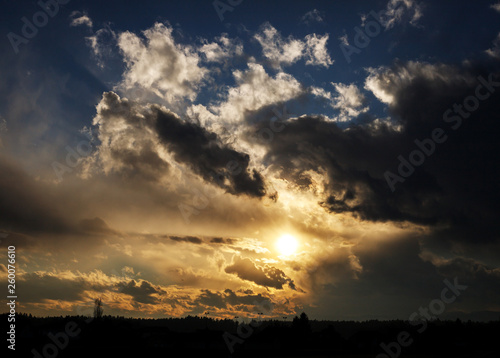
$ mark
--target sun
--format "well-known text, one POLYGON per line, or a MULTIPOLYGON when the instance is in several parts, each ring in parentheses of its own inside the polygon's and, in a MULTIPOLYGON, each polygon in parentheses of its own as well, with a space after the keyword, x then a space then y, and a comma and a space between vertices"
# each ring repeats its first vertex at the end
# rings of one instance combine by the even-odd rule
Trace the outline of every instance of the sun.
POLYGON ((298 242, 296 238, 291 235, 287 234, 284 234, 277 240, 276 245, 277 250, 283 255, 286 256, 293 254, 297 251, 298 246, 298 242))

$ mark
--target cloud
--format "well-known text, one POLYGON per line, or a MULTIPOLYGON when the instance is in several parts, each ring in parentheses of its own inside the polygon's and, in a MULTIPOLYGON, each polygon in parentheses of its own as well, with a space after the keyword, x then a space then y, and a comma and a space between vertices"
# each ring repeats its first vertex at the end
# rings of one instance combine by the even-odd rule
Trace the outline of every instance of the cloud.
POLYGON ((490 5, 491 8, 498 12, 500 12, 500 3, 498 3, 490 5))
POLYGON ((261 28, 260 32, 253 37, 261 44, 264 57, 270 61, 271 66, 278 68, 282 66, 287 66, 292 64, 303 58, 306 58, 306 65, 323 66, 327 68, 334 63, 328 53, 326 46, 329 36, 328 34, 322 35, 310 34, 305 37, 305 41, 293 38, 292 35, 285 39, 270 23, 265 23, 261 28))
POLYGON ((84 219, 80 221, 80 226, 83 232, 93 234, 101 234, 112 235, 117 234, 117 232, 109 227, 103 219, 96 217, 92 219, 84 219))
POLYGON ((392 70, 386 67, 374 68, 368 68, 369 75, 365 82, 365 89, 369 90, 381 101, 389 105, 396 104, 394 94, 399 93, 417 80, 431 81, 435 85, 448 86, 454 83, 458 85, 472 84, 475 78, 466 72, 460 72, 458 68, 444 64, 431 64, 423 62, 414 61, 410 61, 403 65, 398 65, 397 61, 392 70))
POLYGON ((135 301, 141 303, 147 304, 151 304, 160 303, 162 296, 166 295, 167 292, 159 286, 156 286, 145 280, 140 281, 140 284, 134 280, 131 280, 127 283, 120 283, 118 286, 123 294, 131 295, 135 301))
POLYGON ((227 34, 222 34, 221 36, 216 38, 216 42, 209 43, 208 41, 204 40, 204 44, 200 47, 199 52, 203 53, 205 57, 207 62, 213 62, 218 63, 222 62, 227 59, 236 56, 241 56, 243 53, 243 46, 241 43, 231 39, 227 37, 227 34))
POLYGON ((102 272, 97 272, 86 274, 75 274, 65 271, 56 273, 42 272, 27 273, 19 276, 19 294, 23 295, 23 301, 28 303, 43 302, 44 300, 79 301, 85 298, 85 291, 90 290, 94 290, 98 291, 106 288, 108 283, 103 281, 99 282, 96 278, 103 278, 102 272))
POLYGON ((338 40, 343 44, 347 46, 351 45, 349 44, 348 35, 346 34, 343 35, 338 37, 338 40))
POLYGON ((99 126, 99 138, 101 144, 95 157, 91 159, 95 163, 101 163, 105 173, 116 172, 129 176, 139 176, 149 181, 159 181, 167 173, 169 166, 166 152, 170 153, 175 161, 186 165, 194 172, 201 176, 206 182, 213 183, 235 195, 244 194, 254 197, 261 197, 267 194, 263 177, 254 169, 249 168, 250 158, 248 154, 238 152, 222 142, 216 134, 205 129, 196 123, 183 120, 174 113, 165 108, 154 104, 144 105, 121 98, 113 92, 106 92, 97 108, 97 115, 94 120, 94 124, 99 126))
MULTIPOLYGON (((317 172, 324 180, 317 185, 322 186, 327 196, 319 203, 331 213, 351 213, 361 219, 373 221, 407 221, 431 226, 449 241, 465 240, 472 245, 478 241, 498 240, 498 235, 493 231, 495 217, 499 214, 496 182, 500 179, 494 165, 495 160, 492 153, 498 150, 498 143, 492 134, 499 125, 494 119, 497 108, 497 93, 481 103, 479 108, 467 119, 463 120, 462 129, 454 131, 451 127, 452 123, 443 121, 443 114, 456 103, 461 104, 468 96, 472 95, 479 84, 478 75, 488 78, 488 74, 482 66, 459 67, 440 64, 434 65, 416 62, 396 63, 390 68, 371 70, 365 85, 382 101, 387 104, 393 121, 398 123, 397 128, 388 122, 381 122, 376 126, 369 125, 371 121, 344 129, 320 116, 302 116, 287 123, 286 129, 267 144, 267 154, 263 160, 272 166, 268 169, 298 183, 309 177, 310 172, 317 172), (425 140, 435 128, 443 128, 449 138, 445 145, 437 146, 434 154, 403 183, 392 194, 384 177, 384 171, 398 171, 398 155, 408 156, 416 147, 415 140, 425 140), (476 170, 478 156, 487 165, 483 170, 476 170), (461 190, 465 187, 469 188, 466 194, 461 190), (466 149, 461 143, 469 143, 466 149), (467 177, 458 173, 468 173, 467 177), (479 231, 474 233, 472 227, 479 231)), ((498 69, 492 68, 493 73, 498 74, 498 69)))
POLYGON ((88 26, 86 27, 92 28, 93 24, 92 21, 86 12, 73 11, 70 15, 70 17, 71 21, 70 26, 74 27, 83 25, 84 26, 88 26))
POLYGON ((332 247, 323 242, 324 252, 313 261, 305 263, 303 269, 306 275, 303 279, 315 294, 311 299, 306 311, 312 314, 333 319, 359 319, 363 317, 371 317, 381 319, 394 319, 398 317, 406 317, 425 300, 429 300, 446 287, 443 281, 447 279, 451 281, 456 277, 461 284, 474 285, 474 292, 466 291, 467 299, 454 302, 454 310, 465 311, 493 304, 495 295, 484 297, 483 283, 491 285, 499 278, 476 281, 459 269, 455 270, 446 270, 435 263, 423 258, 423 243, 419 234, 389 234, 385 231, 382 235, 371 233, 350 247, 332 247), (370 307, 363 304, 366 300, 370 300, 370 307), (478 297, 473 302, 470 295, 478 297), (353 312, 352 307, 358 307, 353 312))
MULTIPOLYGON (((153 129, 154 125, 154 119, 143 114, 148 108, 122 98, 112 92, 103 93, 103 98, 97 106, 97 114, 93 121, 94 125, 98 126, 98 138, 101 143, 96 154, 88 158, 89 162, 96 161, 102 168, 105 174, 116 173, 128 178, 138 178, 148 181, 159 181, 168 172, 169 164, 160 154, 160 142, 153 129)), ((88 163, 85 175, 91 175, 90 171, 93 167, 88 163)))
POLYGON ((151 92, 170 103, 183 99, 194 100, 197 96, 198 89, 207 74, 207 69, 199 66, 200 58, 196 51, 192 46, 176 43, 172 33, 173 29, 167 25, 155 23, 153 27, 144 31, 142 38, 133 33, 127 31, 118 35, 118 46, 123 55, 123 59, 127 66, 123 76, 123 80, 119 87, 128 90, 137 89, 144 92, 151 92))
POLYGON ((495 39, 493 41, 493 47, 485 51, 488 55, 498 60, 499 58, 500 60, 500 32, 495 39))
POLYGON ((203 243, 203 240, 197 237, 189 236, 184 237, 174 236, 169 236, 168 238, 171 240, 178 242, 187 242, 195 244, 199 244, 203 243))
POLYGON ((104 68, 105 64, 105 60, 113 55, 113 51, 116 45, 117 36, 115 32, 111 29, 109 25, 106 26, 98 30, 90 36, 85 38, 86 43, 92 50, 93 55, 97 61, 97 65, 101 68, 104 68))
POLYGON ((315 22, 320 23, 324 21, 324 17, 325 17, 324 13, 317 10, 318 9, 314 9, 304 14, 301 19, 301 23, 308 25, 315 22))
POLYGON ((2 214, 0 217, 0 225, 11 230, 22 230, 25 232, 31 233, 39 231, 57 233, 68 232, 73 229, 72 225, 57 208, 53 203, 57 201, 44 184, 35 181, 25 172, 14 163, 0 155, 0 170, 3 174, 0 178, 0 210, 2 214))
POLYGON ((301 84, 292 76, 280 71, 273 78, 268 74, 262 65, 254 63, 249 63, 247 71, 236 70, 232 72, 235 79, 236 85, 228 90, 226 97, 217 105, 212 106, 210 109, 218 115, 219 119, 225 122, 240 125, 244 120, 245 116, 248 112, 255 111, 270 105, 283 102, 298 97, 306 92, 301 84))
POLYGON ((385 14, 385 29, 391 29, 396 25, 408 19, 409 23, 414 26, 417 26, 419 21, 423 15, 423 5, 415 0, 389 0, 386 7, 385 14))
POLYGON ((224 238, 212 238, 210 242, 212 243, 219 244, 225 243, 225 242, 224 238))
POLYGON ((206 309, 210 308, 215 309, 223 309, 228 308, 232 310, 239 310, 247 312, 255 311, 259 307, 261 311, 263 307, 272 307, 272 303, 271 299, 260 294, 254 294, 251 290, 238 295, 230 289, 227 289, 222 292, 213 292, 206 289, 202 289, 200 294, 196 298, 193 303, 202 306, 206 309))
POLYGON ((305 46, 302 41, 292 38, 291 36, 287 39, 283 39, 280 33, 268 23, 262 26, 261 32, 253 37, 260 43, 263 49, 263 54, 275 67, 279 67, 282 65, 290 65, 297 61, 302 57, 305 46))
POLYGON ((306 65, 321 66, 327 68, 334 63, 332 59, 331 59, 327 49, 326 44, 329 38, 328 33, 322 36, 314 34, 305 36, 306 43, 305 50, 306 65))
MULTIPOLYGON (((357 86, 353 84, 347 85, 340 83, 332 83, 339 96, 336 101, 335 108, 344 108, 348 111, 349 110, 354 110, 358 109, 363 106, 366 102, 366 97, 362 94, 357 86)), ((358 114, 352 114, 353 116, 358 114)))
MULTIPOLYGON (((97 270, 86 273, 54 270, 56 272, 48 272, 40 271, 19 275, 18 280, 23 286, 18 289, 25 297, 23 301, 25 305, 38 308, 45 307, 50 311, 55 303, 60 304, 70 310, 75 309, 80 315, 87 305, 96 297, 102 297, 108 312, 115 312, 117 308, 122 310, 148 310, 149 305, 166 308, 164 304, 169 304, 172 298, 162 286, 155 285, 148 281, 131 279, 127 276, 106 275, 102 271, 97 270)), ((126 272, 134 274, 129 268, 124 268, 126 272)))
POLYGON ((225 268, 225 273, 234 274, 243 280, 251 281, 259 285, 266 287, 270 287, 281 290, 284 284, 288 284, 291 289, 297 290, 293 280, 287 277, 283 271, 268 265, 262 266, 258 266, 250 259, 237 257, 233 263, 225 268))
MULTIPOLYGON (((297 302, 331 305, 329 312, 351 312, 369 297, 374 304, 358 315, 369 315, 384 305, 394 312, 406 312, 393 304, 409 305, 440 290, 443 276, 457 275, 484 283, 478 293, 498 286, 498 269, 481 261, 449 255, 488 253, 495 264, 499 238, 495 230, 498 213, 498 93, 493 94, 453 132, 442 113, 475 93, 479 75, 499 74, 495 60, 484 64, 465 62, 456 66, 412 61, 368 69, 364 89, 353 83, 334 83, 330 93, 318 87, 304 87, 297 79, 279 69, 272 74, 250 57, 248 66, 231 70, 235 81, 222 92, 209 88, 217 96, 214 101, 189 107, 197 116, 186 117, 165 102, 197 99, 212 70, 243 53, 241 42, 224 35, 190 47, 177 43, 170 25, 157 25, 141 35, 122 33, 130 61, 122 80, 130 79, 130 87, 120 87, 125 93, 104 92, 94 119, 99 147, 82 165, 86 178, 68 175, 62 183, 51 183, 30 166, 1 159, 0 222, 9 232, 9 239, 17 243, 38 242, 22 254, 23 266, 72 267, 74 274, 38 272, 27 274, 25 288, 40 291, 27 294, 28 303, 41 304, 50 300, 77 303, 102 289, 110 308, 138 314, 178 315, 214 308, 223 315, 251 310, 254 300, 278 299, 292 306, 297 302), (445 129, 448 139, 392 194, 383 175, 386 170, 397 172, 398 156, 413 152, 416 139, 423 140, 436 127, 445 129), (292 100, 296 108, 311 111, 310 94, 323 98, 339 115, 333 120, 321 115, 308 114, 286 118, 286 127, 269 142, 255 144, 245 133, 270 125, 268 120, 292 100), (278 260, 269 249, 276 229, 285 230, 291 225, 304 245, 295 262, 278 260), (214 196, 189 228, 180 219, 178 203, 196 206, 197 194, 208 188, 222 194, 224 190, 233 195, 214 196), (122 272, 131 276, 140 269, 141 279, 100 277, 95 280, 77 272, 82 267, 135 267, 122 272), (425 258, 423 248, 442 249, 448 245, 452 248, 445 257, 425 258), (274 205, 244 197, 264 198, 275 188, 281 193, 274 205), (150 92, 149 83, 159 98, 144 100, 135 90, 150 92), (415 233, 387 239, 392 230, 415 233), (385 241, 378 239, 371 228, 383 228, 385 241), (299 286, 309 291, 311 301, 303 300, 299 286), (348 242, 326 249, 328 240, 348 242), (182 79, 168 76, 181 68, 182 79), (190 78, 191 68, 203 75, 190 78), (102 239, 99 245, 93 245, 96 236, 102 239), (31 174, 19 169, 23 165, 31 174)), ((332 63, 326 47, 328 36, 283 37, 276 31, 268 37, 258 31, 280 66, 297 63, 327 67, 332 63)), ((89 40, 95 55, 104 57, 116 35, 101 28, 89 40)), ((400 15, 394 8, 394 25, 415 19, 413 10, 400 15)))
MULTIPOLYGON (((101 297, 105 305, 105 309, 108 314, 115 314, 123 312, 147 315, 164 313, 173 316, 179 316, 191 313, 200 313, 208 309, 216 311, 221 317, 246 312, 262 311, 273 306, 272 299, 261 293, 255 293, 251 290, 238 290, 228 289, 216 290, 182 287, 178 285, 162 286, 145 279, 130 278, 129 275, 134 275, 134 270, 129 267, 123 267, 124 276, 108 275, 98 270, 92 271, 87 273, 64 271, 24 273, 19 275, 18 281, 24 285, 19 290, 24 295, 23 306, 47 314, 56 309, 81 314, 85 312, 91 312, 94 298, 101 297)), ((200 282, 189 281, 192 284, 198 284, 205 286, 210 276, 204 276, 200 282)), ((0 276, 5 276, 4 267, 0 265, 0 276)))
POLYGON ((348 121, 368 111, 367 100, 365 96, 354 83, 348 85, 340 83, 331 83, 334 87, 338 95, 335 97, 330 93, 321 88, 315 87, 311 87, 311 93, 316 96, 324 98, 330 103, 331 107, 339 110, 340 112, 336 119, 338 121, 343 122, 348 121))
POLYGON ((216 134, 208 131, 194 123, 182 122, 173 114, 155 107, 152 112, 157 118, 156 126, 159 136, 168 149, 173 152, 176 160, 187 164, 207 181, 215 182, 234 194, 245 194, 256 197, 261 197, 265 195, 266 191, 263 177, 254 169, 249 170, 250 157, 246 154, 238 152, 225 145, 221 144, 216 134))
POLYGON ((330 285, 342 282, 351 281, 357 281, 363 270, 358 258, 349 247, 338 247, 332 248, 325 244, 323 252, 319 255, 315 256, 313 260, 303 263, 301 269, 305 273, 307 284, 311 291, 321 290, 326 285, 330 285))
POLYGON ((7 123, 5 119, 0 115, 0 147, 2 147, 2 137, 4 133, 8 131, 7 123))
POLYGON ((228 238, 224 238, 217 237, 210 239, 210 243, 219 244, 228 244, 230 245, 235 243, 237 241, 234 239, 228 238))

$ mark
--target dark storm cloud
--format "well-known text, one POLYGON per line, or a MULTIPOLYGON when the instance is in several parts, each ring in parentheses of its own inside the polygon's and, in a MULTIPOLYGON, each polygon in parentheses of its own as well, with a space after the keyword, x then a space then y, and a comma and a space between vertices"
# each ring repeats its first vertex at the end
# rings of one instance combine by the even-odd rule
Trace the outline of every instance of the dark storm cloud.
POLYGON ((135 280, 131 280, 127 283, 120 283, 119 287, 122 293, 132 296, 134 300, 141 303, 150 304, 155 304, 160 302, 160 299, 152 295, 157 294, 161 296, 166 294, 166 291, 157 286, 153 285, 147 281, 142 281, 139 285, 135 280))
POLYGON ((248 258, 237 258, 233 264, 225 268, 226 273, 234 274, 243 280, 251 281, 259 285, 266 287, 270 287, 278 289, 283 289, 283 285, 288 284, 291 289, 302 291, 297 288, 292 280, 286 276, 284 272, 278 269, 268 265, 261 267, 256 266, 253 261, 248 258))
POLYGON ((160 157, 155 143, 148 132, 148 128, 154 126, 154 120, 148 116, 144 116, 134 102, 122 99, 115 92, 105 92, 98 108, 98 116, 94 123, 99 125, 99 138, 101 142, 100 150, 101 160, 105 165, 112 167, 114 171, 129 179, 141 179, 151 182, 157 181, 169 170, 169 165, 160 157))
POLYGON ((486 307, 496 307, 500 286, 500 270, 486 265, 480 261, 468 258, 458 257, 449 260, 434 256, 429 257, 420 242, 420 237, 416 235, 381 240, 373 240, 369 237, 360 245, 354 246, 351 253, 356 257, 360 269, 354 269, 346 257, 347 253, 339 253, 321 258, 312 265, 304 267, 312 291, 316 292, 320 302, 317 308, 311 306, 310 310, 319 312, 323 315, 331 313, 331 309, 345 306, 357 307, 358 311, 353 317, 362 317, 373 316, 389 318, 396 317, 408 317, 412 311, 438 297, 441 291, 445 287, 444 280, 452 282, 457 279, 460 284, 469 286, 462 296, 449 311, 463 310, 472 312, 482 310, 486 307))
POLYGON ((426 261, 420 256, 421 252, 421 248, 418 238, 412 236, 384 242, 376 242, 355 248, 353 251, 357 257, 362 270, 357 275, 360 285, 359 289, 371 294, 379 293, 396 295, 410 297, 417 297, 423 295, 431 296, 442 287, 443 278, 450 278, 439 274, 435 266, 431 263, 426 261))
POLYGON ((111 154, 115 160, 120 161, 123 165, 122 172, 126 177, 131 178, 139 177, 149 181, 157 181, 161 176, 163 174, 167 172, 169 166, 154 150, 150 145, 144 145, 140 150, 129 150, 125 149, 117 150, 113 150, 111 154))
POLYGON ((197 173, 207 181, 216 183, 234 194, 245 194, 255 197, 263 197, 266 193, 264 179, 255 169, 249 170, 250 158, 248 154, 238 152, 221 143, 216 133, 210 132, 199 125, 191 122, 183 121, 172 113, 164 110, 158 106, 153 106, 153 112, 157 120, 156 127, 161 138, 169 150, 173 152, 176 160, 188 164, 197 173), (229 184, 225 184, 225 180, 229 180, 229 184))
POLYGON ((488 267, 479 261, 460 257, 449 260, 433 256, 430 261, 416 234, 408 236, 379 240, 369 237, 362 244, 351 247, 351 254, 357 258, 359 269, 352 267, 351 263, 345 259, 346 253, 328 254, 302 269, 308 274, 302 281, 310 283, 310 291, 315 293, 316 298, 315 305, 307 308, 307 312, 337 319, 365 319, 369 317, 391 319, 396 317, 407 318, 414 311, 429 304, 433 299, 437 299, 445 286, 444 279, 454 282, 455 277, 459 284, 468 286, 459 299, 447 308, 447 312, 458 311, 472 312, 481 311, 488 307, 495 311, 497 306, 500 274, 498 269, 488 267), (351 312, 345 316, 343 310, 351 312))
POLYGON ((57 201, 49 190, 41 183, 33 180, 30 176, 19 168, 13 163, 0 156, 0 190, 0 224, 4 229, 11 230, 19 230, 24 232, 31 233, 40 231, 58 233, 66 232, 70 230, 71 226, 56 209, 53 203, 57 201))
POLYGON ((217 185, 236 195, 245 194, 252 197, 262 197, 266 195, 266 186, 262 174, 249 167, 250 161, 249 155, 235 150, 223 143, 216 133, 208 131, 199 124, 182 119, 171 111, 154 104, 142 106, 119 96, 113 92, 105 92, 99 107, 95 123, 99 124, 100 154, 104 166, 116 171, 123 172, 129 176, 138 174, 149 180, 157 180, 168 170, 168 165, 159 155, 160 148, 151 132, 157 133, 161 146, 165 146, 177 162, 185 164, 206 181, 217 185))
MULTIPOLYGON (((487 81, 490 73, 494 82, 500 80, 498 63, 484 67, 469 64, 458 67, 410 62, 396 64, 391 68, 375 73, 370 78, 373 92, 381 98, 390 99, 389 109, 391 116, 400 129, 394 127, 394 123, 376 122, 354 125, 345 130, 319 116, 303 116, 288 122, 286 128, 268 144, 268 153, 265 160, 284 176, 303 183, 308 177, 306 171, 312 170, 324 173, 326 178, 325 188, 328 194, 319 204, 332 213, 352 213, 364 220, 379 221, 403 221, 440 226, 441 240, 466 238, 471 242, 497 239, 496 221, 500 213, 499 205, 500 199, 498 154, 500 150, 500 142, 497 138, 500 127, 500 87, 493 88, 493 92, 487 100, 480 101, 479 107, 458 125, 458 120, 443 120, 443 114, 456 103, 462 105, 465 98, 475 94, 476 87, 481 84, 480 75, 487 81), (429 139, 434 128, 442 128, 447 137, 446 143, 436 144, 435 152, 402 183, 396 183, 396 190, 392 192, 383 174, 389 170, 398 175, 399 154, 406 158, 416 147, 415 140, 429 139)), ((489 91, 484 84, 481 94, 489 91)))
POLYGON ((456 258, 442 262, 437 264, 438 272, 444 276, 449 277, 459 277, 467 284, 471 285, 474 289, 472 294, 476 296, 483 295, 485 291, 489 293, 488 298, 490 299, 500 294, 500 268, 493 268, 471 258, 457 257, 456 258))
POLYGON ((330 315, 333 308, 342 316, 342 307, 356 307, 356 311, 352 317, 383 317, 388 313, 392 315, 384 318, 401 317, 407 317, 420 303, 422 299, 431 299, 442 290, 444 277, 438 274, 437 269, 430 263, 423 260, 420 256, 420 247, 417 238, 408 237, 385 241, 375 241, 368 237, 363 244, 353 248, 351 252, 346 252, 347 248, 337 250, 332 254, 326 255, 313 264, 302 268, 307 274, 307 280, 310 284, 310 291, 316 293, 318 298, 317 308, 310 309, 324 315, 330 315), (347 256, 352 254, 356 256, 359 267, 353 267, 347 256))

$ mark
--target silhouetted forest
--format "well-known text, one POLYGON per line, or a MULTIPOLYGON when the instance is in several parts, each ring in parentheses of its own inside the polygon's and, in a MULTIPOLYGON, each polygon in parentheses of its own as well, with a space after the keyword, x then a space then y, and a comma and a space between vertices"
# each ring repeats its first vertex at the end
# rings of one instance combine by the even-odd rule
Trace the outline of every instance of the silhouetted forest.
MULTIPOLYGON (((77 316, 39 318, 24 314, 17 315, 16 324, 17 329, 16 352, 22 357, 181 357, 199 356, 204 357, 388 357, 453 357, 500 358, 500 320, 486 323, 436 320, 417 325, 402 320, 386 321, 371 320, 362 322, 348 321, 324 321, 310 320, 304 313, 290 321, 270 320, 239 322, 230 319, 218 320, 206 317, 190 316, 183 318, 144 319, 104 316, 96 318, 77 316), (401 337, 405 346, 401 347, 397 342, 401 337), (386 344, 387 352, 382 349, 381 344, 386 344)), ((7 315, 3 314, 1 319, 7 321, 7 315)))

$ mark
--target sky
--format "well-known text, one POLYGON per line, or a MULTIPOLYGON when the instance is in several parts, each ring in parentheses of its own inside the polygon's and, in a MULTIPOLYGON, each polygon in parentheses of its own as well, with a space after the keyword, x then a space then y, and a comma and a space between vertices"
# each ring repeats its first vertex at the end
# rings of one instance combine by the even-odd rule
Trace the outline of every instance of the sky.
MULTIPOLYGON (((152 318, 208 314, 214 318, 253 317, 262 312, 266 318, 291 317, 303 311, 311 318, 334 320, 404 319, 439 298, 449 282, 468 287, 439 313, 442 317, 500 317, 499 165, 500 94, 500 3, 493 1, 372 0, 368 1, 117 1, 42 0, 36 1, 3 1, 0 22, 0 246, 16 246, 18 311, 43 316, 78 314, 89 311, 96 297, 102 297, 105 314, 152 318)), ((7 286, 7 261, 0 262, 0 281, 7 286)))

